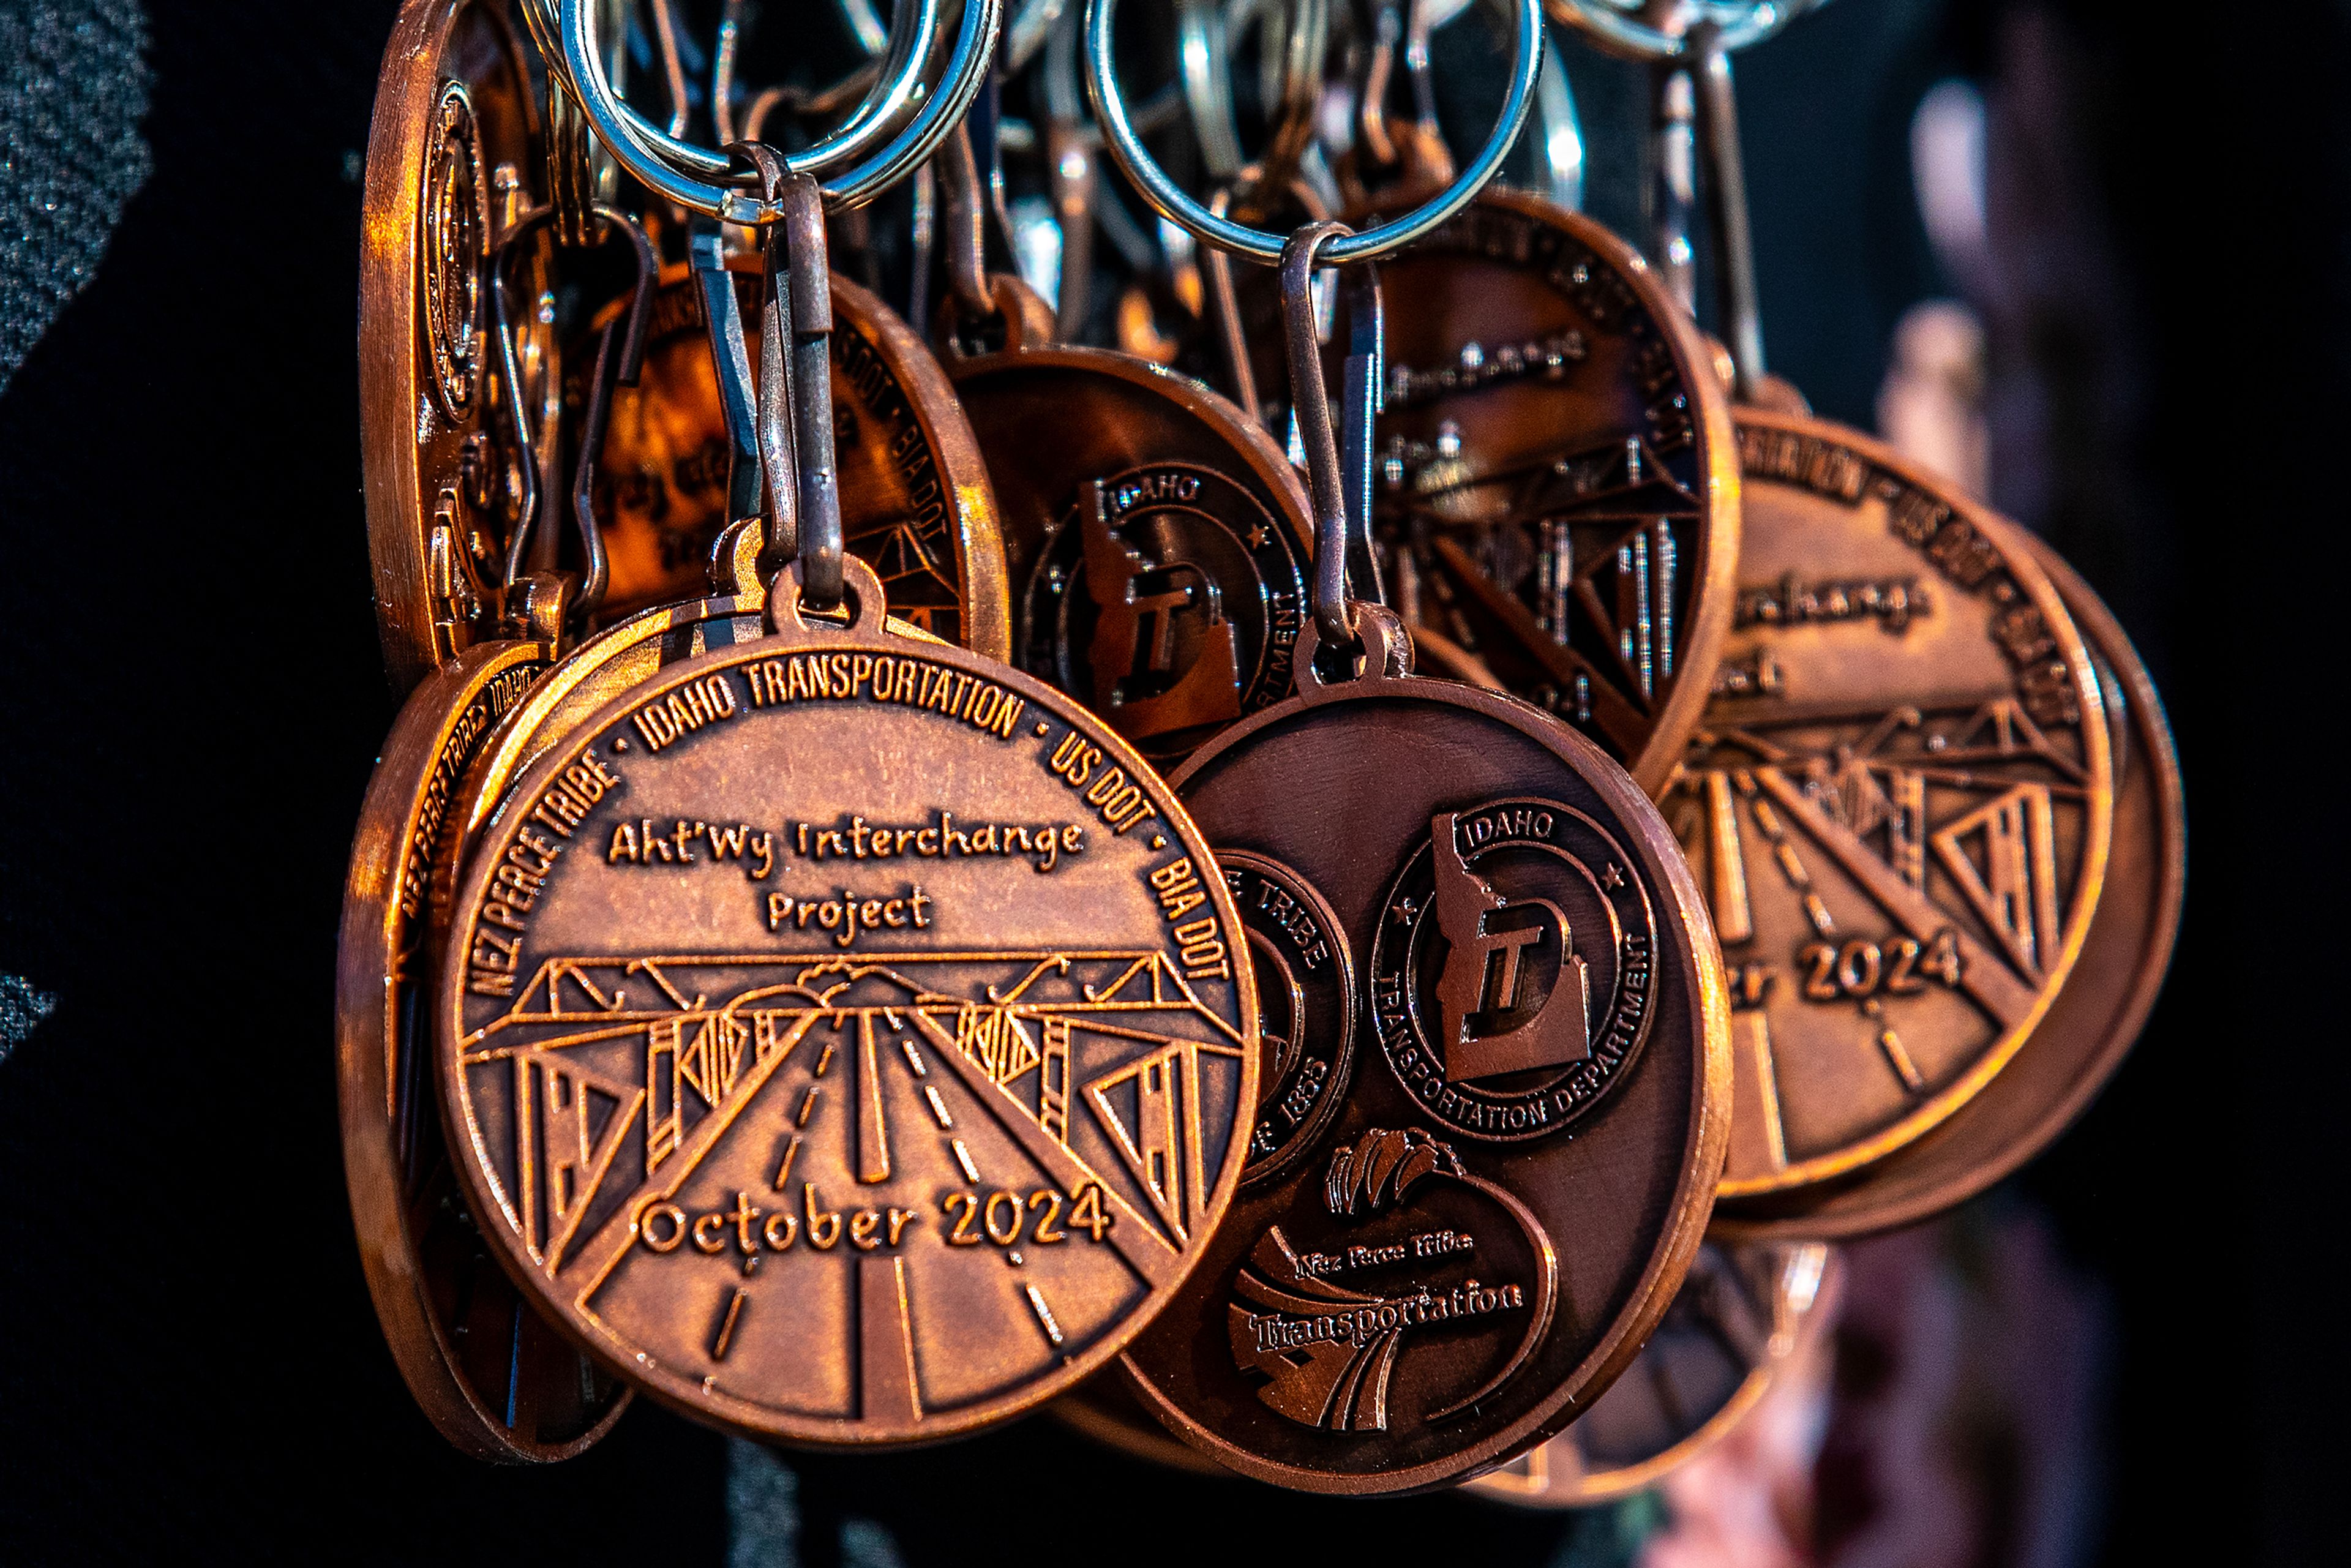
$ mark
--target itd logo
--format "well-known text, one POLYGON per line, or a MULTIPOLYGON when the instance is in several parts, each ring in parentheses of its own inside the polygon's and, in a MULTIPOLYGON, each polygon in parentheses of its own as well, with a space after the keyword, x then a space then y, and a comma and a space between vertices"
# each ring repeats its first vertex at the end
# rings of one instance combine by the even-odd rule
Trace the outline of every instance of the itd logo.
POLYGON ((1448 951, 1435 987, 1441 1019, 1441 1046, 1447 1081, 1458 1083, 1583 1061, 1590 1055, 1590 982, 1586 961, 1574 952, 1571 923, 1558 904, 1544 898, 1507 899, 1467 864, 1458 846, 1458 814, 1447 812, 1432 819, 1435 914, 1448 951))

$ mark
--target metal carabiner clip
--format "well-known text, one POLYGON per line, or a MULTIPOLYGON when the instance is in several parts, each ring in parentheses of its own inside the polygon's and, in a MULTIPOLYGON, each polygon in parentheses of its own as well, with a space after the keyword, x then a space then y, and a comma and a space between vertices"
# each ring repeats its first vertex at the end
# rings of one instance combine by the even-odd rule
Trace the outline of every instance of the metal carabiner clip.
POLYGON ((1371 532, 1371 476, 1374 420, 1384 401, 1383 303, 1375 263, 1337 270, 1341 311, 1347 333, 1339 425, 1334 428, 1311 290, 1318 256, 1328 246, 1353 233, 1343 224, 1323 221, 1302 225, 1286 243, 1280 261, 1285 339, 1299 442, 1305 457, 1316 528, 1312 607, 1322 648, 1352 651, 1358 647, 1356 603, 1380 603, 1384 597, 1371 532))
MULTIPOLYGON (((659 266, 651 240, 632 218, 614 207, 599 204, 590 209, 608 242, 616 233, 629 243, 636 269, 629 307, 622 319, 608 323, 601 335, 572 499, 582 550, 582 580, 572 608, 578 614, 592 614, 604 596, 610 574, 601 530, 592 507, 593 466, 601 447, 613 385, 635 385, 643 365, 646 329, 659 266)), ((525 454, 536 449, 524 409, 509 290, 511 267, 533 235, 556 224, 561 213, 550 203, 528 212, 507 230, 490 261, 492 304, 499 347, 499 369, 517 445, 525 454)), ((505 580, 509 588, 523 578, 541 503, 534 463, 519 465, 522 484, 516 525, 508 542, 505 580)))

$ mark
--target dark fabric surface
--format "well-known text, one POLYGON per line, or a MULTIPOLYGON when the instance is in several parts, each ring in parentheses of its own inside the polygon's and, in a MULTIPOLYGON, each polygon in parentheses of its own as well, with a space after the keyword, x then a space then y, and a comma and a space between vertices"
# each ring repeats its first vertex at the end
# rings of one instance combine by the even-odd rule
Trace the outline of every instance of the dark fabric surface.
POLYGON ((151 156, 139 131, 148 110, 145 19, 138 0, 11 0, 0 7, 0 391, 65 302, 90 279, 127 198, 147 176, 151 156))

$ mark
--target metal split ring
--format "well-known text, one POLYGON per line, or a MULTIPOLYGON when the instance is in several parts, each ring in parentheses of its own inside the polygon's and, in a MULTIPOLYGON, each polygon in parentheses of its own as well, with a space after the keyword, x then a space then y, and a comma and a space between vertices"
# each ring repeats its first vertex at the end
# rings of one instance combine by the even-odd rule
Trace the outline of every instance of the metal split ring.
MULTIPOLYGON (((872 96, 831 138, 789 160, 795 171, 824 177, 872 152, 903 116, 905 107, 921 88, 921 66, 935 47, 940 16, 939 0, 925 0, 914 9, 914 30, 887 89, 872 96)), ((609 74, 598 71, 612 117, 624 128, 640 152, 691 177, 753 183, 724 153, 684 141, 683 78, 676 70, 667 30, 666 0, 655 6, 656 21, 662 24, 674 105, 671 124, 658 126, 611 89, 609 74)), ((576 99, 586 100, 565 47, 565 0, 520 0, 524 15, 551 66, 576 99)), ((590 10, 599 0, 586 0, 590 10)))
MULTIPOLYGON (((986 81, 1001 23, 1003 0, 967 0, 944 78, 903 129, 888 135, 896 117, 878 106, 904 101, 919 90, 929 51, 920 40, 935 35, 939 0, 922 0, 921 26, 900 70, 877 89, 873 105, 832 137, 785 161, 789 172, 819 177, 828 206, 847 209, 862 204, 925 162, 961 118, 986 81), (889 138, 877 151, 866 151, 887 133, 889 138)), ((672 138, 637 115, 614 92, 596 45, 590 0, 559 0, 560 42, 566 74, 600 140, 628 172, 654 193, 680 205, 738 225, 767 225, 784 220, 784 209, 742 184, 758 184, 753 172, 728 157, 672 138)))
MULTIPOLYGON (((1113 47, 1116 0, 1090 0, 1084 51, 1087 83, 1108 149, 1154 211, 1208 244, 1268 265, 1280 262, 1288 236, 1247 226, 1213 213, 1177 186, 1142 145, 1116 78, 1113 47)), ((1395 220, 1331 244, 1322 254, 1323 265, 1339 266, 1382 257, 1435 230, 1468 204, 1493 176, 1512 146, 1533 103, 1544 43, 1541 0, 1517 0, 1511 76, 1501 112, 1482 151, 1438 197, 1395 220)))
POLYGON ((1549 10, 1560 24, 1574 27, 1606 52, 1644 62, 1678 61, 1689 58, 1695 47, 1688 32, 1701 25, 1710 25, 1715 32, 1706 47, 1724 52, 1736 51, 1771 37, 1827 0, 1679 0, 1676 26, 1666 29, 1644 18, 1638 0, 1545 0, 1549 10))

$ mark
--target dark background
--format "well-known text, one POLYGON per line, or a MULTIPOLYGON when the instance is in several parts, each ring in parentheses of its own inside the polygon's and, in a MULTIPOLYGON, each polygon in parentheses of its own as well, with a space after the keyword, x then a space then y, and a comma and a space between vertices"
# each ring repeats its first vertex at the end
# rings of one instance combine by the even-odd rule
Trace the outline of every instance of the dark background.
MULTIPOLYGON (((457 1457, 412 1407, 372 1321, 344 1207, 331 1070, 332 953, 350 827, 392 706, 371 612, 360 476, 354 341, 360 163, 390 0, 151 3, 153 169, 90 284, 0 396, 0 960, 59 1004, 0 1070, 0 1551, 8 1562, 152 1560, 719 1562, 726 1548, 726 1450, 718 1439, 642 1405, 586 1458, 549 1471, 494 1470, 457 1457)), ((2053 214, 2018 242, 2045 305, 2002 347, 2046 373, 2042 526, 2116 606, 2164 685, 2188 778, 2193 841, 2187 920, 2168 992, 2137 1052, 2083 1123, 2020 1179, 2113 1302, 2103 1561, 2316 1561, 2338 1496, 2344 1345, 2335 1278, 2346 1051, 2340 812, 2304 789, 2335 775, 2294 737, 2339 708, 2343 423, 2351 375, 2351 23, 2339 5, 2189 13, 2142 5, 1845 0, 1740 62, 1762 286, 1775 361, 1829 414, 1868 426, 1891 324, 1911 300, 1940 290, 1907 202, 1906 125, 1919 89, 1957 70, 2000 92, 2025 26, 2056 87, 2053 139, 2022 150, 2053 214)), ((803 1555, 823 1560, 828 1511, 883 1521, 912 1563, 1019 1556, 1199 1563, 1238 1552, 1345 1562, 1402 1554, 1534 1563, 1590 1548, 1572 1526, 1444 1500, 1346 1505, 1149 1473, 1037 1425, 893 1461, 819 1460, 802 1468, 803 1555)), ((1587 96, 1585 131, 1604 160, 1626 132, 1587 96)))

